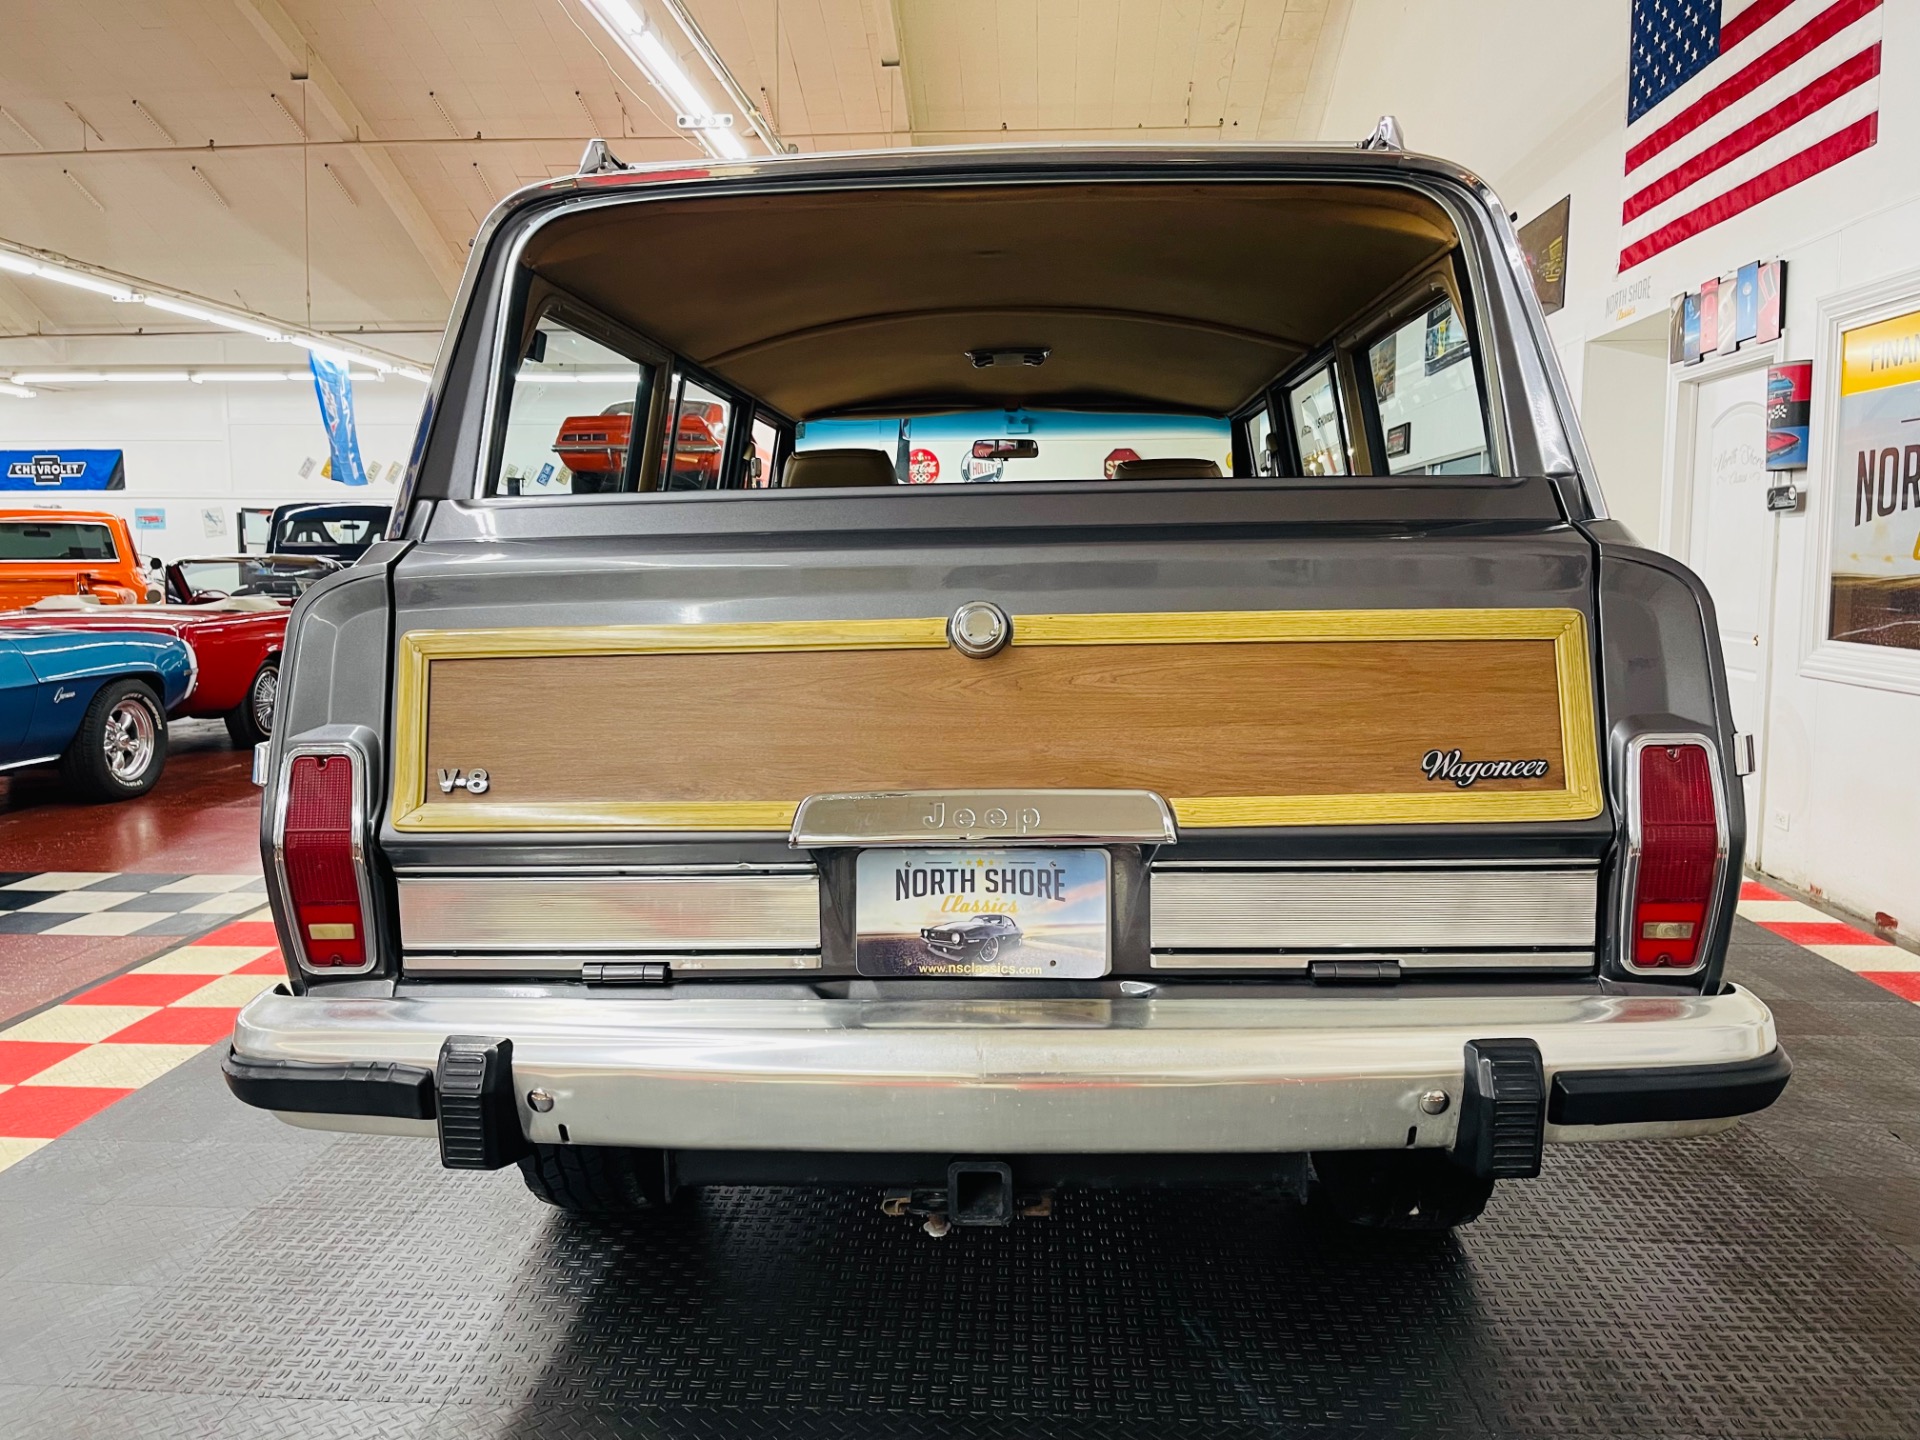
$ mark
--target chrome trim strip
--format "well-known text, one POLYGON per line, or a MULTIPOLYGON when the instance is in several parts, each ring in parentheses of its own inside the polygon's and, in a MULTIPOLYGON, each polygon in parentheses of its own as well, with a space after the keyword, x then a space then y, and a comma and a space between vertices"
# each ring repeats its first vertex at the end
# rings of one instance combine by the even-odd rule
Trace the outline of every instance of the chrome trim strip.
MULTIPOLYGON (((409 953, 403 957, 402 968, 410 976, 486 975, 560 977, 578 979, 586 957, 578 953, 565 954, 466 955, 409 953)), ((667 963, 675 973, 739 971, 784 971, 819 970, 822 962, 818 952, 803 954, 694 954, 649 951, 633 958, 667 963)), ((592 958, 605 958, 603 951, 592 958)))
POLYGON ((1022 845, 1062 843, 1172 844, 1179 838, 1174 816, 1165 798, 1146 790, 1012 789, 814 794, 800 802, 792 823, 788 844, 794 848, 971 843, 1022 845))
POLYGON ((1696 732, 1659 732, 1635 735, 1626 744, 1624 777, 1627 842, 1623 856, 1619 929, 1620 963, 1623 973, 1640 976, 1683 977, 1700 973, 1708 963, 1707 946, 1720 917, 1722 891, 1729 855, 1729 821, 1726 791, 1718 748, 1708 737, 1696 732), (1657 746, 1700 748, 1706 756, 1714 805, 1716 829, 1716 861, 1693 966, 1683 968, 1640 967, 1633 962, 1633 913, 1643 841, 1641 810, 1640 757, 1645 748, 1657 746))
POLYGON ((1442 948, 1567 949, 1593 947, 1599 909, 1597 872, 1591 869, 1363 870, 1158 871, 1151 880, 1151 945, 1156 950, 1404 950, 1442 948))
POLYGON ((1600 862, 1583 858, 1548 857, 1544 858, 1499 858, 1460 859, 1324 859, 1300 860, 1198 860, 1176 859, 1156 860, 1150 868, 1156 873, 1165 870, 1226 871, 1302 870, 1324 871, 1369 870, 1475 869, 1483 870, 1550 869, 1597 872, 1600 862))
POLYGON ((554 864, 477 865, 461 863, 393 867, 399 877, 453 878, 488 875, 504 875, 529 878, 606 876, 701 875, 817 874, 817 866, 807 861, 769 862, 610 865, 554 864))
POLYGON ((60 753, 51 755, 13 761, 0 764, 0 772, 10 771, 38 765, 54 763, 61 759, 60 753))
POLYGON ((821 944, 819 883, 813 874, 696 875, 537 877, 401 877, 397 885, 404 947, 411 960, 420 951, 633 953, 665 951, 817 950, 821 944))
POLYGON ((832 999, 797 979, 711 993, 696 985, 618 995, 520 996, 504 981, 495 993, 355 998, 261 994, 239 1014, 233 1044, 243 1059, 384 1062, 431 1066, 450 1033, 511 1038, 516 1089, 545 1088, 557 1101, 551 1112, 518 1111, 531 1139, 557 1144, 563 1122, 573 1144, 1002 1154, 1066 1151, 1190 1152, 1391 1149, 1449 1146, 1460 1106, 1433 1117, 1419 1107, 1427 1089, 1461 1093, 1465 1042, 1491 1035, 1537 1040, 1547 1071, 1671 1067, 1755 1060, 1777 1046, 1771 1014, 1751 992, 1634 994, 1424 995, 1314 988, 1286 997, 1142 995, 1101 998, 970 1000, 925 994, 832 999))
POLYGON ((1404 971, 1436 972, 1509 972, 1517 970, 1592 971, 1596 960, 1592 951, 1543 950, 1530 952, 1488 952, 1424 953, 1387 951, 1191 952, 1152 952, 1150 964, 1154 970, 1256 970, 1266 973, 1305 973, 1313 961, 1393 961, 1404 971))

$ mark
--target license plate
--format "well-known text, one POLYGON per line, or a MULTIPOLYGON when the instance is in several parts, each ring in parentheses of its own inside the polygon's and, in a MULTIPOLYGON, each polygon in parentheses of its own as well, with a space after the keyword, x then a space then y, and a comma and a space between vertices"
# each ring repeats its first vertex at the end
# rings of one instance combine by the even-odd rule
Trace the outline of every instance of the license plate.
POLYGON ((856 969, 866 976, 1085 978, 1105 975, 1110 967, 1110 855, 1103 849, 1003 848, 955 848, 947 849, 869 849, 859 855, 856 872, 856 969))

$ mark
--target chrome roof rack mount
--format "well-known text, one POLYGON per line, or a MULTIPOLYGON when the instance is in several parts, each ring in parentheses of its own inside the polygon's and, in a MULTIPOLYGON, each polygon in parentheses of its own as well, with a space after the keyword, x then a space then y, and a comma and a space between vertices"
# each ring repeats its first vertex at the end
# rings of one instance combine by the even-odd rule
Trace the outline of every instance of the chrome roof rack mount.
POLYGON ((1399 123, 1394 115, 1388 114, 1380 117, 1372 133, 1360 142, 1358 148, 1369 151, 1404 151, 1406 147, 1399 123))
POLYGON ((589 141, 583 154, 577 173, 582 176, 589 175, 621 173, 633 168, 615 158, 604 139, 595 137, 589 141))

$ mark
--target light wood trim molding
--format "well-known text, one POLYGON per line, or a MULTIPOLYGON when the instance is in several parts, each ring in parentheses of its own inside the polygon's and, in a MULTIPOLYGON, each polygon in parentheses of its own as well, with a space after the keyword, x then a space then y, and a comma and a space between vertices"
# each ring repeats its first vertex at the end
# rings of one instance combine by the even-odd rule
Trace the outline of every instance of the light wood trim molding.
MULTIPOLYGON (((1555 648, 1564 789, 1497 791, 1450 787, 1400 793, 1167 797, 1181 825, 1192 828, 1362 824, 1485 823, 1588 819, 1603 809, 1590 653, 1583 615, 1569 608, 1460 609, 1025 614, 1013 617, 1014 646, 1054 646, 1345 641, 1549 640, 1555 648)), ((445 659, 944 648, 947 644, 946 618, 734 623, 700 625, 544 627, 490 630, 413 630, 399 637, 391 823, 405 832, 785 831, 801 799, 758 801, 507 803, 476 800, 454 806, 425 803, 428 699, 432 661, 445 659)))

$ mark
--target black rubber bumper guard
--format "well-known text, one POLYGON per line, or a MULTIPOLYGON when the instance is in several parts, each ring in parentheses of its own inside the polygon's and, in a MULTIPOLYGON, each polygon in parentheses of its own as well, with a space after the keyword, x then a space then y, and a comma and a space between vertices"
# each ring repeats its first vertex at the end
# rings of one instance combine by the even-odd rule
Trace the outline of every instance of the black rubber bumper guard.
MULTIPOLYGON (((1547 1086, 1538 1045, 1530 1039, 1486 1039, 1467 1043, 1458 1135, 1451 1155, 1455 1163, 1482 1176, 1522 1179, 1539 1173, 1546 1124, 1598 1126, 1731 1118, 1765 1109, 1785 1090, 1792 1066, 1783 1048, 1752 1060, 1714 1065, 1558 1072, 1547 1086)), ((479 1036, 449 1036, 434 1068, 379 1062, 329 1063, 246 1059, 229 1050, 223 1069, 229 1089, 245 1104, 274 1111, 437 1120, 442 1160, 447 1168, 498 1169, 528 1154, 514 1089, 511 1040, 479 1036)))

